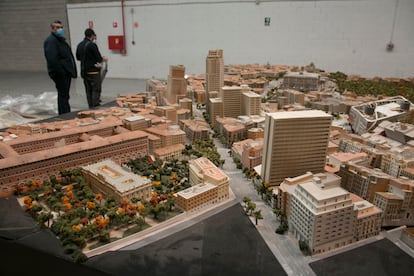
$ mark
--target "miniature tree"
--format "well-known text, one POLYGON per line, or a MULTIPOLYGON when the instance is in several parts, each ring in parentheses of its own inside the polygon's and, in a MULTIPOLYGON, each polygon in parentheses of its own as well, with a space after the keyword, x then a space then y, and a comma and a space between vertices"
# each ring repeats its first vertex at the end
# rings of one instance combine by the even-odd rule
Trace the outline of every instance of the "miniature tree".
POLYGON ((259 219, 263 219, 263 217, 261 213, 261 210, 260 209, 258 210, 254 212, 253 211, 253 215, 255 219, 255 224, 258 225, 258 221, 259 219))

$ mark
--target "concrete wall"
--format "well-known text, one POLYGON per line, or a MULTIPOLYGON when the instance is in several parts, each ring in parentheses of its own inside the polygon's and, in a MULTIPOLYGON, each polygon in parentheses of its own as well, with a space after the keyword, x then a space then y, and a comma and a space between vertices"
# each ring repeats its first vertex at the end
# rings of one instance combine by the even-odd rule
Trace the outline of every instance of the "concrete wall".
POLYGON ((37 4, 30 0, 0 0, 0 35, 1 39, 0 46, 0 70, 19 71, 46 71, 46 65, 43 50, 43 42, 50 32, 50 23, 56 20, 61 20, 65 27, 67 27, 66 12, 65 8, 66 0, 50 0, 36 1, 41 3, 37 4))
POLYGON ((270 1, 240 0, 217 1, 195 0, 155 0, 125 1, 125 27, 127 47, 125 55, 108 50, 107 35, 122 34, 122 22, 121 1, 104 1, 100 3, 77 3, 81 1, 47 0, 40 1, 36 7, 31 0, 1 0, 0 5, 0 32, 11 44, 0 43, 0 57, 3 65, 0 70, 45 70, 42 45, 49 31, 49 22, 56 18, 65 17, 66 11, 62 6, 66 1, 71 44, 74 49, 82 38, 84 30, 91 20, 98 35, 98 44, 102 53, 110 58, 108 77, 136 78, 167 77, 170 65, 184 64, 187 73, 205 73, 205 59, 209 49, 224 49, 224 64, 260 63, 304 65, 314 62, 316 66, 327 71, 342 71, 348 74, 360 74, 364 76, 383 76, 412 77, 414 70, 414 34, 412 30, 414 23, 414 0, 319 0, 311 1, 280 0, 270 1), (395 46, 392 52, 386 52, 386 45, 391 39, 395 46), (270 27, 264 24, 264 17, 271 17, 270 27), (113 27, 115 21, 118 27, 113 27), (134 27, 136 21, 139 27, 134 27))
MULTIPOLYGON (((46 72, 46 64, 43 52, 43 42, 50 32, 50 23, 56 20, 61 20, 65 28, 66 36, 70 41, 70 31, 67 20, 66 4, 80 2, 97 2, 97 0, 0 0, 0 71, 13 71, 46 72)), ((110 0, 99 0, 101 2, 110 0)))
POLYGON ((140 77, 145 78, 153 76, 165 78, 168 74, 169 65, 184 64, 187 73, 205 73, 205 58, 209 49, 224 49, 224 64, 245 63, 304 65, 313 62, 320 68, 330 71, 342 71, 349 74, 354 73, 370 76, 413 76, 414 68, 414 37, 412 29, 414 25, 414 0, 399 0, 393 32, 395 0, 289 1, 251 1, 205 1, 199 0, 185 1, 173 0, 167 1, 154 0, 150 1, 125 1, 125 24, 127 47, 126 55, 108 51, 106 36, 122 33, 122 15, 120 1, 110 3, 78 4, 68 5, 68 15, 72 39, 79 41, 82 37, 82 32, 91 20, 98 35, 100 50, 110 58, 110 69, 108 75, 116 77, 140 77), (395 47, 392 52, 386 52, 386 46, 392 35, 395 47), (264 17, 270 17, 271 21, 270 26, 264 26, 264 17), (118 28, 113 28, 113 22, 117 22, 118 28), (138 22, 138 28, 134 28, 134 22, 138 22))

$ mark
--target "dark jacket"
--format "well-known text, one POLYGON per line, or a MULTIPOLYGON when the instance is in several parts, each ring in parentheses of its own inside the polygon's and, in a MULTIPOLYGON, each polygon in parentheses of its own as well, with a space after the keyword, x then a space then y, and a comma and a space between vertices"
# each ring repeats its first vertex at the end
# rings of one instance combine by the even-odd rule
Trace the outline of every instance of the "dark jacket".
POLYGON ((86 38, 83 38, 85 39, 79 43, 77 47, 76 54, 76 58, 81 61, 81 74, 83 77, 84 73, 92 72, 99 72, 100 68, 95 65, 98 63, 102 63, 103 59, 96 44, 90 41, 86 38))
POLYGON ((90 43, 90 40, 86 37, 77 45, 76 54, 76 59, 79 61, 81 61, 83 57, 85 47, 86 43, 90 43))
POLYGON ((77 70, 74 58, 70 47, 66 41, 64 37, 60 37, 53 33, 51 33, 44 42, 44 53, 47 63, 48 72, 50 76, 57 75, 65 75, 67 74, 74 78, 78 77, 77 76, 77 70))

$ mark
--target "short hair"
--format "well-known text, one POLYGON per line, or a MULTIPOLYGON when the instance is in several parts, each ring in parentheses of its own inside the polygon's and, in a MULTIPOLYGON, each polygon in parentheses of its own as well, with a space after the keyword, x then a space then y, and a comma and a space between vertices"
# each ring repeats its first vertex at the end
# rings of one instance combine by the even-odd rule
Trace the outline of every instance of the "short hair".
POLYGON ((94 35, 96 35, 93 29, 89 28, 87 29, 86 29, 84 33, 86 35, 84 36, 89 38, 93 36, 94 35))
POLYGON ((50 24, 51 28, 54 28, 55 24, 61 24, 63 23, 59 20, 56 20, 50 24))

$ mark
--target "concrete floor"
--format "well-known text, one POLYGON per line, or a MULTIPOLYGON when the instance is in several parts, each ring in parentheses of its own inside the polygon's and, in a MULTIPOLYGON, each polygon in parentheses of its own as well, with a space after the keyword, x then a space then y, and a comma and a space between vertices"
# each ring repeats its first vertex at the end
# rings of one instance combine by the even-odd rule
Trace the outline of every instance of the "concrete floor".
MULTIPOLYGON (((48 76, 46 72, 0 72, 0 99, 8 95, 13 98, 19 97, 25 94, 36 96, 38 96, 44 92, 56 92, 55 86, 52 80, 48 76)), ((102 98, 103 104, 115 100, 116 96, 125 94, 143 92, 146 90, 146 79, 113 79, 107 78, 103 80, 102 89, 102 98)), ((88 108, 84 87, 82 78, 78 77, 77 79, 72 79, 70 94, 70 102, 72 111, 83 110, 88 108)))

